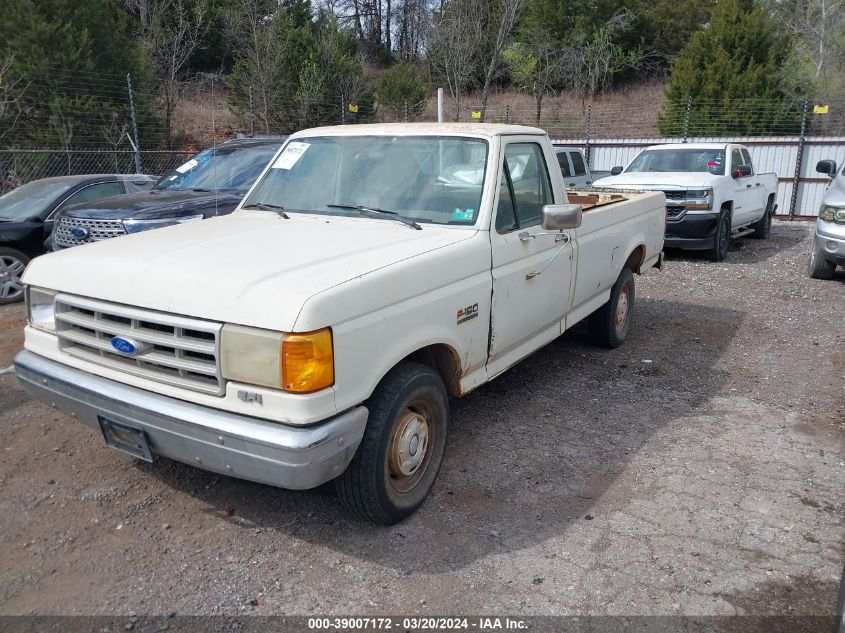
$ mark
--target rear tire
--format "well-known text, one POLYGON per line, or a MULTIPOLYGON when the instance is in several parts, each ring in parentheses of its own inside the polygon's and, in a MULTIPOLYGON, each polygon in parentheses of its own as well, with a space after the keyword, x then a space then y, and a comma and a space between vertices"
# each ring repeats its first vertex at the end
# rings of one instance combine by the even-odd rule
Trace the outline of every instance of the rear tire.
POLYGON ((774 198, 770 196, 763 217, 753 225, 754 233, 750 236, 756 239, 768 239, 770 235, 774 202, 774 198))
POLYGON ((339 497, 350 510, 362 519, 385 525, 395 524, 414 513, 428 496, 441 466, 445 451, 449 412, 448 396, 441 377, 428 366, 413 362, 402 362, 384 377, 366 404, 370 414, 363 438, 348 468, 335 482, 339 497))
POLYGON ((723 261, 726 257, 729 249, 731 228, 729 215, 726 210, 722 210, 719 215, 715 234, 713 239, 714 243, 708 253, 710 260, 716 262, 723 261))
POLYGON ((635 289, 634 276, 629 268, 624 268, 615 282, 608 302, 588 317, 588 326, 590 343, 610 349, 616 348, 626 339, 633 313, 635 296, 635 289))
POLYGON ((828 280, 833 278, 836 268, 835 264, 826 259, 822 250, 814 243, 811 248, 811 251, 807 267, 809 276, 814 279, 828 280))
POLYGON ((30 260, 27 255, 15 249, 9 248, 0 248, 0 305, 4 305, 22 301, 24 298, 24 288, 21 278, 30 260))

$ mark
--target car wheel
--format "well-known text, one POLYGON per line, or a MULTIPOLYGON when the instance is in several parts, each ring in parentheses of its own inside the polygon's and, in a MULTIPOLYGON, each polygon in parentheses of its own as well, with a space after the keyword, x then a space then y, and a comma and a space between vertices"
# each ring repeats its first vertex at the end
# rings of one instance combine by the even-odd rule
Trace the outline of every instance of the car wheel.
POLYGON ((774 203, 774 198, 770 196, 763 217, 753 225, 754 230, 752 237, 756 239, 768 239, 771 231, 772 218, 774 203))
POLYGON ((30 261, 29 257, 23 253, 14 249, 8 248, 0 248, 0 305, 9 304, 24 300, 24 286, 21 279, 25 269, 30 261))
POLYGON ((821 279, 828 280, 833 278, 836 267, 834 263, 826 259, 822 250, 813 242, 807 267, 809 276, 814 279, 821 279))
POLYGON ((589 339, 593 344, 611 349, 617 347, 626 339, 633 313, 635 294, 635 286, 633 274, 629 268, 623 268, 612 289, 609 301, 588 317, 588 323, 589 339))
POLYGON ((376 523, 390 525, 399 522, 417 510, 428 496, 441 466, 445 452, 449 411, 447 391, 439 375, 427 365, 405 361, 387 374, 366 404, 369 414, 364 436, 347 470, 335 480, 339 498, 360 518, 376 523))
POLYGON ((714 242, 709 252, 709 258, 715 262, 723 261, 726 257, 728 252, 730 241, 730 220, 727 211, 722 211, 719 216, 716 231, 714 237, 714 242))

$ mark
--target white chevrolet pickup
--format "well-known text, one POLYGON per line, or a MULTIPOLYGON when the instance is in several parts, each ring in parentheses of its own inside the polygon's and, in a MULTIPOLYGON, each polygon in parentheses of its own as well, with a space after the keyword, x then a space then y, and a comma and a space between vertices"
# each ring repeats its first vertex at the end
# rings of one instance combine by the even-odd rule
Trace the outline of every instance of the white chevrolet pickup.
POLYGON ((586 317, 593 341, 612 348, 626 339, 634 303, 634 274, 662 262, 665 202, 663 193, 567 193, 550 140, 540 129, 482 124, 396 124, 343 126, 304 130, 289 138, 232 215, 92 244, 36 258, 26 272, 28 315, 24 349, 15 360, 17 377, 33 395, 102 432, 105 443, 149 461, 158 454, 223 474, 292 489, 308 489, 334 479, 341 498, 359 516, 380 523, 395 523, 419 508, 432 487, 445 453, 450 397, 459 397, 497 376, 586 317))
POLYGON ((614 167, 609 177, 596 180, 593 187, 664 191, 667 199, 667 220, 665 242, 667 247, 706 251, 712 260, 721 261, 726 257, 731 238, 749 234, 758 239, 768 239, 772 217, 776 210, 777 175, 773 173, 758 173, 754 167, 748 149, 743 145, 719 143, 678 143, 647 147, 626 168, 614 167))

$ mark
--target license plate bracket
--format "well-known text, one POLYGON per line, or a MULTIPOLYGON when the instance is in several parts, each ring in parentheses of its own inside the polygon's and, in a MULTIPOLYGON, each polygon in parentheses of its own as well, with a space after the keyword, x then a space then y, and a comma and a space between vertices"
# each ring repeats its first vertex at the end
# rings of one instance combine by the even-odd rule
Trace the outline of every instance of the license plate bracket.
POLYGON ((150 449, 148 439, 144 430, 101 416, 97 416, 100 426, 106 444, 116 449, 148 462, 153 462, 153 455, 150 449))

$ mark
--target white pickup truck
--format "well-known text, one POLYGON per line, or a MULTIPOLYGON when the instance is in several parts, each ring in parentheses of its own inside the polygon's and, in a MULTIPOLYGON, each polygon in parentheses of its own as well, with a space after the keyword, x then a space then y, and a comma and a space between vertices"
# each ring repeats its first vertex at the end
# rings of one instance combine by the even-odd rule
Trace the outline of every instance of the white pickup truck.
POLYGON ((232 215, 104 241, 36 258, 26 272, 28 315, 24 349, 15 360, 17 377, 33 395, 102 432, 105 443, 149 461, 157 454, 223 474, 292 489, 309 489, 334 479, 341 498, 357 515, 376 522, 393 524, 418 509, 431 489, 445 452, 450 396, 460 397, 497 376, 586 317, 592 341, 611 348, 621 343, 629 330, 634 302, 634 274, 662 262, 665 199, 662 193, 572 195, 569 200, 549 138, 536 128, 481 124, 394 124, 343 126, 305 130, 291 136, 232 215))
POLYGON ((667 200, 666 246, 694 250, 706 250, 713 261, 722 261, 727 255, 731 238, 750 234, 759 239, 768 239, 772 217, 776 210, 777 175, 773 173, 756 173, 748 149, 743 145, 719 143, 675 143, 648 147, 637 155, 627 168, 613 167, 610 177, 595 180, 594 187, 629 190, 659 190, 665 193, 667 200))

